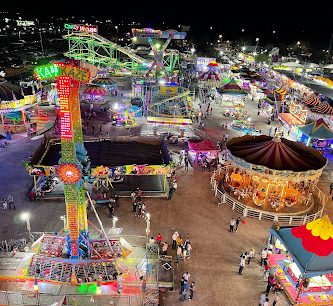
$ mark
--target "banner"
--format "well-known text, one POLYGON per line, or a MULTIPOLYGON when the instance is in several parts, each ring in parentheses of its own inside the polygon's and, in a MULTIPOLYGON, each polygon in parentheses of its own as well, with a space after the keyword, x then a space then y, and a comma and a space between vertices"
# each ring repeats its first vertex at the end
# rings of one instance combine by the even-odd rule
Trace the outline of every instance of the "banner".
POLYGON ((56 175, 56 166, 49 166, 37 165, 33 165, 27 164, 26 167, 29 174, 29 175, 36 176, 45 176, 56 175))

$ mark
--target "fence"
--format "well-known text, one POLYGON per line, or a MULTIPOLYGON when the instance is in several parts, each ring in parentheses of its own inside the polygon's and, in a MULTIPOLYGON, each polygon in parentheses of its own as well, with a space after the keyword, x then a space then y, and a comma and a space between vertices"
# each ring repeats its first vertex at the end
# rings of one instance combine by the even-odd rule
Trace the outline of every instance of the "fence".
POLYGON ((276 214, 256 209, 248 206, 238 201, 231 196, 222 188, 222 190, 218 189, 218 184, 215 178, 216 174, 221 175, 222 168, 214 171, 210 181, 213 191, 214 189, 215 197, 219 198, 218 206, 225 204, 244 217, 248 217, 255 218, 259 220, 264 219, 268 220, 272 222, 276 222, 280 225, 285 226, 287 225, 292 226, 302 225, 306 223, 310 222, 322 216, 324 211, 325 205, 325 196, 319 188, 315 185, 311 185, 311 190, 315 196, 317 196, 318 200, 320 203, 321 207, 316 213, 309 215, 304 215, 290 214, 286 215, 280 214, 276 214))

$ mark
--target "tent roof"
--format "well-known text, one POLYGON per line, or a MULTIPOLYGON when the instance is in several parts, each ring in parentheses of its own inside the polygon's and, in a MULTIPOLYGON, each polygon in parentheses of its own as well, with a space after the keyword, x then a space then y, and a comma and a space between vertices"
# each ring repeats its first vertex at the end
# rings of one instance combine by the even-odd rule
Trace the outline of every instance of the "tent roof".
POLYGON ((107 94, 107 90, 103 87, 98 85, 89 85, 84 89, 83 93, 85 94, 94 95, 105 95, 107 94))
POLYGON ((309 95, 308 95, 304 97, 302 102, 306 105, 311 107, 314 106, 318 105, 320 102, 318 98, 315 94, 311 94, 309 95))
POLYGON ((0 79, 0 101, 12 101, 17 99, 22 99, 23 97, 20 86, 12 84, 6 80, 2 79, 0 79))
POLYGON ((325 122, 322 118, 321 118, 316 121, 299 127, 299 129, 303 134, 314 139, 333 139, 333 132, 330 128, 325 122))
POLYGON ((320 169, 326 165, 327 159, 318 151, 299 142, 295 142, 282 138, 277 137, 273 138, 265 135, 255 136, 245 135, 245 136, 233 138, 227 144, 227 148, 231 153, 233 155, 244 160, 249 163, 264 166, 270 169, 279 170, 287 170, 296 172, 320 169))
POLYGON ((328 216, 326 215, 321 218, 298 227, 289 227, 278 229, 280 230, 271 229, 270 232, 279 239, 290 253, 301 272, 306 277, 312 277, 333 272, 333 226, 328 216))
POLYGON ((229 94, 227 93, 242 94, 247 94, 246 91, 245 91, 239 86, 234 78, 232 78, 229 82, 220 88, 217 89, 219 93, 224 93, 229 94))
POLYGON ((206 81, 207 80, 215 81, 219 81, 220 79, 219 75, 213 70, 208 70, 208 71, 203 73, 202 75, 201 73, 200 80, 206 81))
POLYGON ((195 141, 190 141, 188 142, 189 148, 190 150, 199 151, 213 151, 218 150, 217 146, 212 142, 209 140, 207 139, 199 142, 195 141))
POLYGON ((315 106, 311 108, 311 111, 316 113, 323 114, 333 114, 333 109, 327 101, 323 102, 322 102, 315 106))

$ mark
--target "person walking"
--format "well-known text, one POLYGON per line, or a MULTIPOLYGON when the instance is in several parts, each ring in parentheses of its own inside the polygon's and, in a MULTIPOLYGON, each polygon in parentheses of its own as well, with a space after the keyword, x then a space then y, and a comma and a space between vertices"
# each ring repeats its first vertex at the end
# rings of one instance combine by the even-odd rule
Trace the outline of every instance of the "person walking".
POLYGON ((160 233, 157 234, 155 239, 158 245, 160 246, 162 239, 162 237, 160 233))
POLYGON ((181 248, 183 244, 183 240, 179 234, 176 240, 177 246, 181 246, 181 248))
POLYGON ((172 184, 169 188, 168 196, 167 199, 170 200, 171 200, 174 192, 175 191, 173 186, 172 184))
POLYGON ((233 218, 231 218, 230 223, 230 227, 229 232, 233 232, 234 231, 235 221, 233 218))
POLYGON ((247 260, 247 264, 249 265, 251 260, 252 260, 252 257, 253 259, 255 255, 255 251, 252 247, 252 250, 251 248, 248 254, 247 260))
POLYGON ((183 276, 180 278, 180 290, 179 294, 181 294, 184 288, 185 284, 185 280, 183 276))
POLYGON ((267 260, 268 249, 266 248, 264 248, 261 252, 261 259, 260 266, 262 266, 267 260))
POLYGON ((188 172, 189 161, 188 160, 187 156, 185 156, 184 160, 184 164, 185 166, 184 171, 188 172))
POLYGON ((269 295, 268 293, 264 293, 260 295, 259 306, 263 306, 265 301, 266 301, 266 297, 267 299, 269 295))
POLYGON ((109 214, 109 218, 113 218, 114 214, 114 208, 111 203, 110 205, 109 203, 108 208, 109 214))
POLYGON ((176 256, 176 261, 178 264, 181 258, 182 260, 182 247, 180 246, 177 247, 176 256))
POLYGON ((120 293, 121 293, 122 287, 122 283, 123 281, 122 277, 122 273, 119 273, 117 276, 117 292, 120 293))
POLYGON ((186 245, 187 259, 189 259, 191 254, 192 248, 191 244, 190 243, 189 241, 186 245))
POLYGON ((137 215, 136 211, 137 213, 137 203, 135 200, 132 204, 132 216, 136 216, 137 215))
POLYGON ((14 210, 15 210, 14 199, 13 201, 13 196, 9 194, 7 198, 8 206, 9 209, 13 208, 12 207, 12 205, 14 210))
POLYGON ((236 219, 235 226, 235 231, 237 232, 238 231, 238 227, 241 220, 241 217, 239 217, 236 219))
POLYGON ((270 127, 268 131, 269 132, 269 136, 271 136, 272 131, 272 127, 270 127))
POLYGON ((244 270, 246 256, 243 255, 240 260, 239 273, 238 271, 239 275, 242 275, 243 268, 244 270))
POLYGON ((93 136, 95 133, 95 125, 92 125, 92 129, 91 127, 92 131, 93 136))
POLYGON ((267 261, 266 261, 264 265, 264 270, 262 278, 264 279, 268 277, 269 275, 270 267, 267 261))
POLYGON ((4 197, 2 202, 3 210, 7 210, 8 208, 8 203, 6 199, 4 197))
POLYGON ((273 299, 273 303, 272 306, 274 306, 280 301, 280 297, 278 292, 275 292, 273 299))
POLYGON ((268 278, 267 282, 266 293, 269 293, 271 288, 275 286, 276 284, 276 282, 273 276, 274 275, 269 275, 268 278))
POLYGON ((330 185, 330 195, 332 193, 333 189, 333 181, 330 185))
POLYGON ((190 277, 190 273, 189 272, 185 272, 183 275, 184 280, 187 282, 189 282, 190 277))
POLYGON ((175 231, 172 236, 172 249, 176 250, 177 245, 176 241, 179 235, 177 231, 175 231))
POLYGON ((167 255, 168 245, 167 241, 166 243, 165 241, 162 246, 162 253, 163 255, 167 255))
POLYGON ((196 283, 192 282, 189 289, 190 293, 189 298, 189 300, 193 300, 195 288, 195 284, 196 283))
POLYGON ((183 303, 186 299, 187 295, 187 289, 188 288, 184 287, 181 293, 182 295, 181 300, 183 303))

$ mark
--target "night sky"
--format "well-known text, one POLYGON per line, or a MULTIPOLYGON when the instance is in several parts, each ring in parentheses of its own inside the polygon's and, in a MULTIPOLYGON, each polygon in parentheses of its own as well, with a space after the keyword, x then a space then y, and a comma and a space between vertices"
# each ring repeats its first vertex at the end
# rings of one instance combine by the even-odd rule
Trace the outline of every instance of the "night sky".
MULTIPOLYGON (((191 25, 191 34, 195 36, 204 36, 212 38, 222 34, 224 40, 234 40, 241 37, 248 37, 252 39, 259 37, 262 43, 277 42, 288 43, 299 40, 307 40, 314 44, 328 48, 333 28, 330 22, 331 9, 328 4, 318 1, 311 1, 310 5, 304 1, 300 4, 296 4, 295 1, 247 1, 247 5, 239 1, 201 1, 201 4, 197 1, 162 1, 158 0, 132 1, 120 0, 114 1, 89 1, 90 5, 83 4, 87 1, 55 1, 51 2, 38 0, 31 2, 27 1, 22 7, 20 3, 20 12, 24 15, 39 18, 45 18, 49 16, 79 16, 85 18, 90 16, 102 17, 116 21, 138 21, 145 27, 175 28, 179 24, 191 25), (210 25, 214 28, 209 30, 210 25), (272 36, 275 29, 276 34, 272 36)), ((13 12, 13 8, 7 8, 13 12)))

